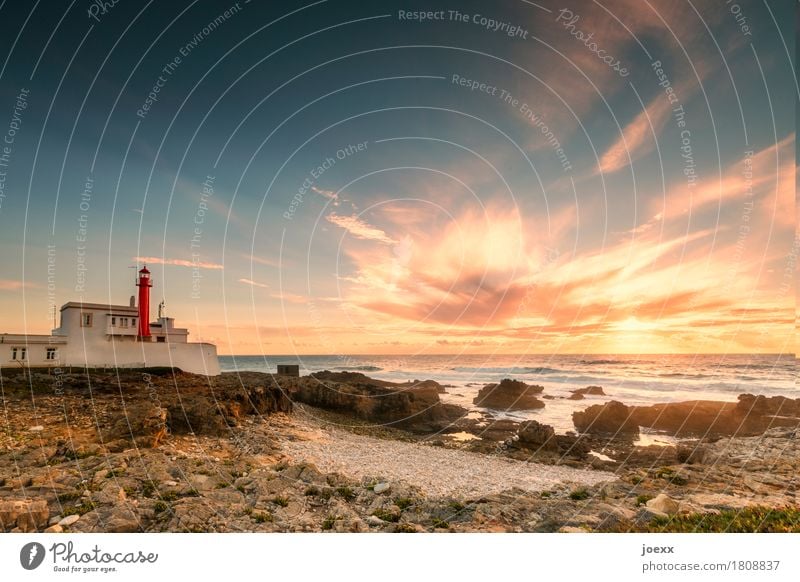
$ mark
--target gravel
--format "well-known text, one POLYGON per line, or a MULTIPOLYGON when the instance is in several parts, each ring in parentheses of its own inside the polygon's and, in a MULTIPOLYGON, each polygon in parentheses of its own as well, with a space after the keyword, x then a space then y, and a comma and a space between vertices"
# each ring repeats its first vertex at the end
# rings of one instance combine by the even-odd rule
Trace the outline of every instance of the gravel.
POLYGON ((325 430, 317 430, 312 438, 287 441, 282 444, 283 451, 296 462, 311 462, 324 472, 338 472, 352 478, 378 478, 389 481, 402 481, 419 487, 428 495, 473 497, 502 492, 514 488, 535 492, 548 490, 562 484, 589 486, 616 479, 613 473, 533 463, 426 445, 361 436, 339 429, 329 428, 325 430))

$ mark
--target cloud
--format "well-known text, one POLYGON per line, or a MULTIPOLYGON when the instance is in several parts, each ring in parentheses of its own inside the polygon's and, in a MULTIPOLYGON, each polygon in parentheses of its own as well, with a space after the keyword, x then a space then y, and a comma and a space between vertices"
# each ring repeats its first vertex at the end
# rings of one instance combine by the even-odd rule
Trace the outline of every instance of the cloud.
POLYGON ((269 288, 269 285, 261 283, 249 279, 243 278, 241 278, 237 281, 251 286, 262 288, 269 288))
POLYGON ((197 260, 171 259, 166 259, 158 257, 135 257, 132 259, 138 263, 149 264, 153 264, 196 268, 214 270, 221 270, 225 267, 221 264, 197 260))
POLYGON ((331 223, 344 229, 351 235, 356 238, 364 240, 370 240, 383 243, 388 245, 396 242, 383 231, 368 224, 356 216, 342 216, 332 213, 325 217, 331 223))
POLYGON ((29 282, 17 280, 0 279, 0 290, 5 291, 13 291, 36 286, 29 282))
POLYGON ((335 192, 331 190, 327 190, 319 188, 313 185, 310 189, 314 192, 324 197, 334 201, 333 203, 335 207, 338 205, 340 200, 339 195, 335 192))

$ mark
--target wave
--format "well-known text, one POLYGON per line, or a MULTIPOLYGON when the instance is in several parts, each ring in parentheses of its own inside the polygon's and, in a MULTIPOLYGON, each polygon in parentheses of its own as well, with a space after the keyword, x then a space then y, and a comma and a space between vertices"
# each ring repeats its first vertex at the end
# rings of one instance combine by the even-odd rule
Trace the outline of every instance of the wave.
POLYGON ((331 367, 330 370, 349 371, 361 371, 378 372, 383 370, 383 368, 377 366, 369 365, 357 365, 355 366, 341 366, 331 367))
POLYGON ((455 367, 449 369, 452 371, 465 373, 478 372, 478 373, 519 375, 528 374, 558 374, 569 373, 572 371, 545 367, 455 367))

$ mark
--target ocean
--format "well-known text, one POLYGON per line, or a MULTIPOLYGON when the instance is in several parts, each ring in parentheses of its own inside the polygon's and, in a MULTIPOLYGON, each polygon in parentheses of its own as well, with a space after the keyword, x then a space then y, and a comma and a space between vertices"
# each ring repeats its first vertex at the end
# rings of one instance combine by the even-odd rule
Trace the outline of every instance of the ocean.
POLYGON ((547 401, 544 409, 533 411, 492 411, 496 417, 520 420, 535 419, 553 426, 559 433, 573 429, 571 417, 573 411, 613 399, 636 405, 700 399, 734 401, 740 393, 800 397, 800 389, 797 385, 797 359, 792 355, 528 355, 363 355, 341 356, 314 355, 292 356, 220 356, 222 371, 257 371, 274 373, 278 364, 299 364, 303 375, 322 370, 361 372, 371 377, 397 382, 432 379, 448 387, 442 401, 463 406, 472 411, 479 411, 471 402, 481 386, 507 377, 543 386, 545 393, 557 397, 547 401), (568 396, 572 390, 590 385, 602 386, 606 396, 588 396, 582 401, 559 399, 568 396))

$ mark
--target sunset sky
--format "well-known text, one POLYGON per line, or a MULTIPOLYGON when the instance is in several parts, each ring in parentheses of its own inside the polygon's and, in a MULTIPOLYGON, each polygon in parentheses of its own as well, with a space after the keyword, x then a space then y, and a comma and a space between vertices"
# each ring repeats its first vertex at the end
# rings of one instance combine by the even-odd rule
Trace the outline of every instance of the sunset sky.
POLYGON ((150 6, 123 1, 96 18, 66 2, 2 5, 2 54, 11 54, 0 70, 0 133, 6 136, 17 109, 19 118, 0 192, 0 332, 47 333, 52 326, 52 305, 74 300, 125 304, 134 292, 132 266, 146 262, 154 275, 153 304, 165 299, 169 315, 191 330, 190 339, 216 342, 221 354, 795 352, 796 257, 795 108, 800 95, 794 73, 794 1, 741 2, 705 1, 599 0, 595 2, 444 2, 426 22, 403 16, 431 3, 278 2, 183 2, 150 6), (16 106, 21 90, 29 91, 24 110, 16 106))

